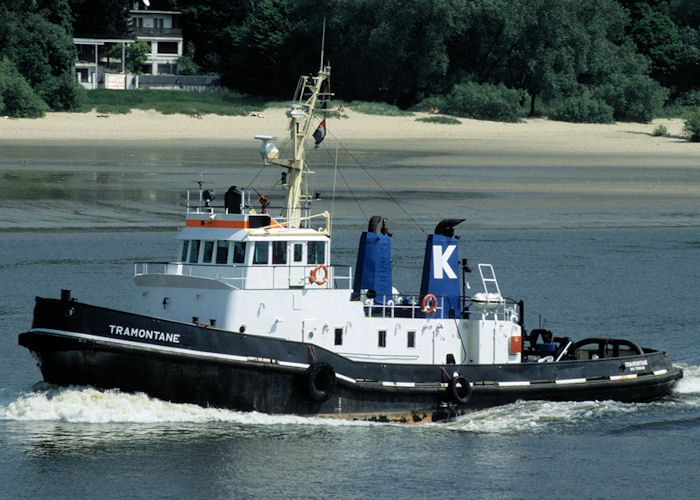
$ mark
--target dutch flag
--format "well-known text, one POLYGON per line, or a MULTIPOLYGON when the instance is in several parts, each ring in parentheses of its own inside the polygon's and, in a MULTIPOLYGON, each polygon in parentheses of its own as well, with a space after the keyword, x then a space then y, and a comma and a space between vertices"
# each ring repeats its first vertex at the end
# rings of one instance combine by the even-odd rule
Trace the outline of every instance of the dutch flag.
POLYGON ((315 147, 319 147, 318 146, 324 139, 326 135, 326 122, 325 118, 324 118, 319 125, 313 134, 313 136, 315 140, 315 147))

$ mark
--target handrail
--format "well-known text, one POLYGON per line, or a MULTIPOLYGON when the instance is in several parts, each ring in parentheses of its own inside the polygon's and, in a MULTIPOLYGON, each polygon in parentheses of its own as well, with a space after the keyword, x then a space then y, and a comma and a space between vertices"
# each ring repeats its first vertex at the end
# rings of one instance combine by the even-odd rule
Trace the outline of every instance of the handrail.
POLYGON ((134 267, 134 276, 160 275, 184 276, 211 279, 218 281, 236 289, 283 289, 290 288, 335 289, 350 290, 352 283, 352 268, 348 266, 327 266, 328 272, 327 280, 320 285, 316 282, 310 282, 309 277, 316 264, 288 265, 269 264, 251 265, 235 264, 231 265, 176 262, 164 262, 135 262, 134 267), (159 266, 157 270, 152 269, 159 266))

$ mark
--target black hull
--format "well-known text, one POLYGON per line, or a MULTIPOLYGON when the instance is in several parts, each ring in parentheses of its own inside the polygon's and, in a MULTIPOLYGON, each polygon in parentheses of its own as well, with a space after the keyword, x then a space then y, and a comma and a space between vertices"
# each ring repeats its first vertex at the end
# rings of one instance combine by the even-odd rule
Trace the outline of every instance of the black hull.
POLYGON ((584 361, 564 361, 556 363, 526 363, 502 365, 417 365, 356 362, 309 344, 261 337, 137 315, 83 304, 79 302, 37 298, 32 330, 19 336, 19 343, 34 353, 45 381, 60 385, 86 385, 145 393, 164 400, 240 410, 273 413, 416 421, 446 418, 471 410, 506 404, 519 400, 581 401, 587 400, 650 401, 664 396, 682 375, 681 370, 674 368, 667 353, 646 349, 643 355, 584 361), (455 372, 472 387, 462 391, 455 387, 455 372))

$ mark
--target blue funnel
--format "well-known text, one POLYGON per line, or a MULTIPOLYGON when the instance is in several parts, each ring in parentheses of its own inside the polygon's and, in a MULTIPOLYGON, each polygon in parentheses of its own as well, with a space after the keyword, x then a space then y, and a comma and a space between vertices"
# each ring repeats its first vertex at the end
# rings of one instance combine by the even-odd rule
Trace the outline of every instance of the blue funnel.
POLYGON ((420 294, 421 302, 426 295, 431 294, 436 297, 438 309, 433 316, 442 318, 457 317, 460 313, 460 291, 458 245, 457 240, 454 236, 454 227, 465 219, 447 219, 440 222, 436 228, 435 233, 428 236, 426 244, 420 294))

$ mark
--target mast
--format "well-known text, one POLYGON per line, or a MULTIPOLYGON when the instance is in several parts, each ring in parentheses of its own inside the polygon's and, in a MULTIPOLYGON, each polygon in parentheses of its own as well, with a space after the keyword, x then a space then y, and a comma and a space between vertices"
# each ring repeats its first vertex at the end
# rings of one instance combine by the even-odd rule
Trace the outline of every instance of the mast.
POLYGON ((301 218, 301 202, 311 200, 305 191, 304 174, 309 173, 306 168, 305 155, 306 151, 305 142, 310 131, 317 101, 321 95, 330 95, 322 92, 323 83, 330 77, 330 65, 321 66, 317 76, 301 76, 299 82, 293 103, 286 114, 290 119, 289 126, 290 138, 293 149, 293 159, 270 159, 270 162, 288 169, 288 180, 286 186, 288 190, 287 203, 287 227, 296 228, 300 226, 301 218))

